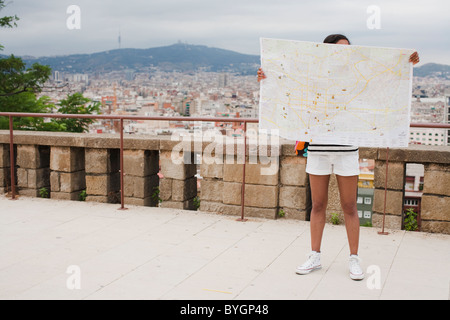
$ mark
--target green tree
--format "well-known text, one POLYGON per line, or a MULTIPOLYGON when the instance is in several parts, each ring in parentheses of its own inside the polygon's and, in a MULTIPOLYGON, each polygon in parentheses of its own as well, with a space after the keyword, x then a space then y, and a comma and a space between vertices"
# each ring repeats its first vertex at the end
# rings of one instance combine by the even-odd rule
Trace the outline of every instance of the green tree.
MULTIPOLYGON (((36 63, 28 68, 21 58, 12 55, 6 58, 0 59, 0 112, 20 112, 43 113, 48 112, 51 105, 48 97, 36 98, 36 94, 42 91, 43 84, 50 78, 51 72, 50 67, 41 65, 36 63)), ((43 119, 25 118, 14 118, 14 123, 13 125, 15 129, 30 130, 35 130, 36 126, 43 122, 43 119)), ((18 16, 6 16, 0 18, 0 28, 12 28, 17 26, 18 16)), ((9 119, 2 117, 0 119, 0 129, 5 129, 9 128, 9 119)), ((4 0, 0 0, 0 11, 6 6, 4 0)), ((0 51, 4 47, 0 45, 0 51)))
MULTIPOLYGON (((17 23, 16 23, 19 19, 16 15, 14 16, 10 16, 0 17, 0 28, 12 28, 17 26, 17 23)), ((6 8, 6 4, 4 2, 4 0, 0 0, 0 12, 5 6, 6 8)), ((0 43, 0 51, 3 50, 3 47, 0 43)))
MULTIPOLYGON (((12 55, 6 58, 0 59, 0 112, 48 113, 55 107, 50 101, 50 97, 44 96, 37 99, 37 94, 42 92, 44 85, 50 78, 52 71, 50 67, 34 63, 31 67, 27 67, 25 62, 19 57, 12 55)), ((46 122, 43 118, 23 117, 14 117, 13 124, 13 129, 24 130, 57 131, 82 132, 87 130, 89 125, 94 120, 84 119, 54 119, 46 122)), ((100 113, 100 105, 97 103, 86 106, 90 101, 80 93, 76 93, 63 100, 58 104, 60 114, 91 114, 95 112, 100 113)), ((8 16, 4 17, 0 17, 0 28, 12 28, 18 25, 15 23, 20 19, 16 16, 8 16)), ((4 117, 0 117, 0 129, 9 129, 9 119, 4 117)), ((0 0, 0 10, 6 6, 4 0, 0 0)), ((0 50, 4 49, 0 44, 0 50)))
MULTIPOLYGON (((0 17, 0 27, 7 27, 11 28, 17 26, 17 24, 16 22, 20 19, 16 16, 7 16, 3 17, 0 17)), ((7 6, 6 5, 4 0, 0 0, 0 10, 7 6)))
MULTIPOLYGON (((68 95, 67 99, 62 100, 56 105, 59 106, 58 113, 67 114, 91 114, 100 113, 100 108, 101 104, 97 102, 87 105, 92 101, 85 97, 80 93, 76 93, 71 95, 68 95)), ((54 125, 54 130, 48 125, 43 127, 42 129, 46 129, 50 131, 83 132, 88 131, 89 124, 93 123, 96 120, 90 119, 52 119, 51 123, 54 125)))
POLYGON ((28 69, 22 59, 11 55, 9 58, 0 59, 0 97, 7 97, 24 93, 40 93, 45 83, 50 77, 51 73, 51 69, 49 66, 45 66, 35 63, 28 69))
MULTIPOLYGON (((47 113, 53 105, 50 103, 50 99, 46 96, 36 99, 36 95, 31 92, 24 92, 24 93, 8 96, 0 96, 0 112, 16 112, 39 113, 47 113)), ((13 126, 14 130, 37 130, 40 126, 43 130, 44 119, 40 118, 24 117, 14 117, 13 126)), ((9 119, 5 117, 0 117, 0 129, 4 130, 9 129, 9 119)))

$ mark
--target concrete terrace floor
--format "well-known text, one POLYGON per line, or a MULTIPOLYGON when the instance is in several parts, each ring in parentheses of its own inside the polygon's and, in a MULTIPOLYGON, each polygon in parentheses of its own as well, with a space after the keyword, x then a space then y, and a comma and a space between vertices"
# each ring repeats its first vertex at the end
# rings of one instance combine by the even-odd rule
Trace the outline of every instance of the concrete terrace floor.
POLYGON ((348 249, 345 227, 326 224, 322 249, 322 269, 305 276, 295 275, 296 266, 304 262, 310 243, 309 222, 286 220, 270 220, 251 218, 246 222, 238 222, 235 217, 198 212, 145 207, 127 206, 130 210, 120 211, 118 205, 54 200, 22 197, 14 202, 0 195, 0 299, 110 299, 219 300, 366 299, 449 299, 450 263, 450 236, 445 235, 386 230, 391 233, 386 236, 378 235, 378 228, 361 228, 360 253, 364 270, 369 271, 364 281, 356 282, 349 278, 347 265, 348 249), (69 289, 72 280, 79 275, 81 289, 69 289), (376 275, 380 275, 380 287, 376 287, 376 275))

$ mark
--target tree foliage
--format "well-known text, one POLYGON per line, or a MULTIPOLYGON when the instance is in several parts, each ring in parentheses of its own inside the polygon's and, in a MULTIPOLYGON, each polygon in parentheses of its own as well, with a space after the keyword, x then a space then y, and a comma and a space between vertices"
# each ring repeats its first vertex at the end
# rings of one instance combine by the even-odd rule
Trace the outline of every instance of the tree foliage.
MULTIPOLYGON (((31 67, 27 67, 25 62, 19 57, 12 55, 6 58, 0 59, 0 112, 48 113, 54 109, 55 105, 51 102, 49 97, 45 96, 37 98, 37 94, 42 92, 44 85, 50 78, 52 71, 50 67, 35 63, 31 67)), ((13 129, 24 130, 55 131, 82 132, 87 131, 89 125, 94 120, 84 119, 52 119, 46 122, 43 118, 23 117, 14 117, 13 124, 13 129)), ((100 112, 100 105, 97 103, 86 105, 91 101, 79 93, 75 93, 62 100, 57 104, 58 112, 65 114, 91 114, 100 112)), ((12 28, 18 25, 15 23, 20 19, 16 16, 0 17, 0 28, 12 28)), ((9 119, 4 117, 0 117, 0 129, 9 129, 9 119)), ((4 0, 0 0, 0 10, 6 6, 4 0)), ((0 44, 0 51, 3 47, 0 44)))
MULTIPOLYGON (((24 93, 8 96, 0 96, 0 112, 15 112, 38 113, 45 113, 50 111, 52 105, 48 97, 42 97, 37 99, 35 94, 31 92, 24 92, 24 93)), ((43 122, 43 119, 27 117, 15 117, 13 124, 14 129, 25 130, 36 130, 40 122, 43 122)), ((9 129, 9 119, 5 117, 0 117, 0 129, 4 130, 9 129)))
MULTIPOLYGON (((5 27, 12 28, 17 26, 17 23, 16 23, 19 19, 15 14, 14 16, 10 16, 0 17, 0 27, 5 27)), ((4 1, 5 0, 0 0, 0 10, 7 6, 4 1)))
MULTIPOLYGON (((91 114, 100 113, 100 103, 87 104, 92 101, 85 97, 80 93, 76 93, 72 95, 68 95, 67 99, 61 100, 58 104, 58 112, 64 114, 91 114)), ((52 119, 52 123, 59 129, 54 131, 80 132, 79 133, 83 132, 88 131, 89 124, 93 123, 95 121, 91 119, 52 119)), ((52 128, 47 128, 48 131, 52 128)))
MULTIPOLYGON (((12 55, 6 58, 0 59, 0 112, 14 112, 43 113, 48 112, 51 107, 48 96, 37 99, 36 93, 41 92, 43 84, 50 78, 51 70, 48 66, 44 66, 37 63, 28 68, 21 58, 12 55)), ((33 118, 27 118, 14 118, 14 129, 33 130, 44 120, 33 118)), ((0 17, 0 28, 12 28, 18 25, 15 23, 20 19, 16 16, 0 17)), ((9 119, 2 117, 0 119, 0 129, 5 129, 9 128, 9 119)), ((0 10, 6 6, 3 0, 0 0, 0 10)))
POLYGON ((26 65, 21 58, 12 55, 9 57, 4 59, 0 59, 0 97, 10 96, 28 92, 37 93, 41 91, 43 86, 49 79, 51 75, 51 71, 50 67, 41 65, 35 62, 30 68, 26 68, 26 65))
MULTIPOLYGON (((92 103, 91 100, 85 97, 80 93, 68 95, 66 99, 61 100, 56 106, 51 102, 49 97, 43 96, 37 100, 34 93, 27 92, 6 97, 0 97, 0 112, 7 112, 45 113, 50 113, 55 107, 60 114, 91 114, 100 113, 100 102, 92 103)), ((13 126, 14 130, 49 131, 77 132, 79 133, 88 131, 89 124, 95 121, 91 119, 68 119, 64 118, 58 119, 53 118, 46 122, 44 118, 26 117, 14 117, 13 126)), ((9 128, 9 119, 5 117, 0 117, 0 129, 5 130, 9 128)))

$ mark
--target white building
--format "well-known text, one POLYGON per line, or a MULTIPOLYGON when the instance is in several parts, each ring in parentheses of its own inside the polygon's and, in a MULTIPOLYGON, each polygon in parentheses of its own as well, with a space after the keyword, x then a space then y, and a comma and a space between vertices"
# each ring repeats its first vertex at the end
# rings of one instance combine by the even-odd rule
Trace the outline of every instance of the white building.
MULTIPOLYGON (((412 113, 414 109, 417 114, 412 114, 411 117, 413 122, 426 123, 434 122, 435 123, 450 123, 450 106, 449 108, 450 92, 445 97, 433 98, 420 98, 420 101, 416 101, 412 108, 412 113), (442 114, 442 108, 444 108, 444 114, 442 114), (442 119, 443 115, 445 119, 442 119), (435 114, 434 119, 433 114, 435 114)), ((449 130, 430 128, 410 128, 410 144, 416 144, 442 146, 448 145, 449 139, 449 130)))
POLYGON ((422 128, 410 128, 410 143, 413 144, 430 145, 439 146, 446 145, 446 133, 444 129, 422 128))

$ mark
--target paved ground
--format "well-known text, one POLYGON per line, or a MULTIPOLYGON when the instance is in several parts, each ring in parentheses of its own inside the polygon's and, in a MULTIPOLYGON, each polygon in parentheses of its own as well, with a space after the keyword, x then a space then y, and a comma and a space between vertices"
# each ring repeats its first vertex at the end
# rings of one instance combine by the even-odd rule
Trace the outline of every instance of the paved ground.
POLYGON ((205 213, 167 209, 128 206, 130 210, 120 211, 117 205, 25 198, 13 202, 0 195, 0 299, 226 299, 284 299, 449 299, 450 265, 450 236, 442 235, 388 230, 391 234, 381 237, 375 228, 362 228, 360 251, 364 269, 369 273, 364 281, 356 282, 349 279, 347 266, 348 250, 345 227, 326 225, 322 248, 324 268, 306 276, 295 275, 295 267, 304 261, 309 249, 309 223, 301 221, 253 219, 243 223, 232 217, 205 213))

